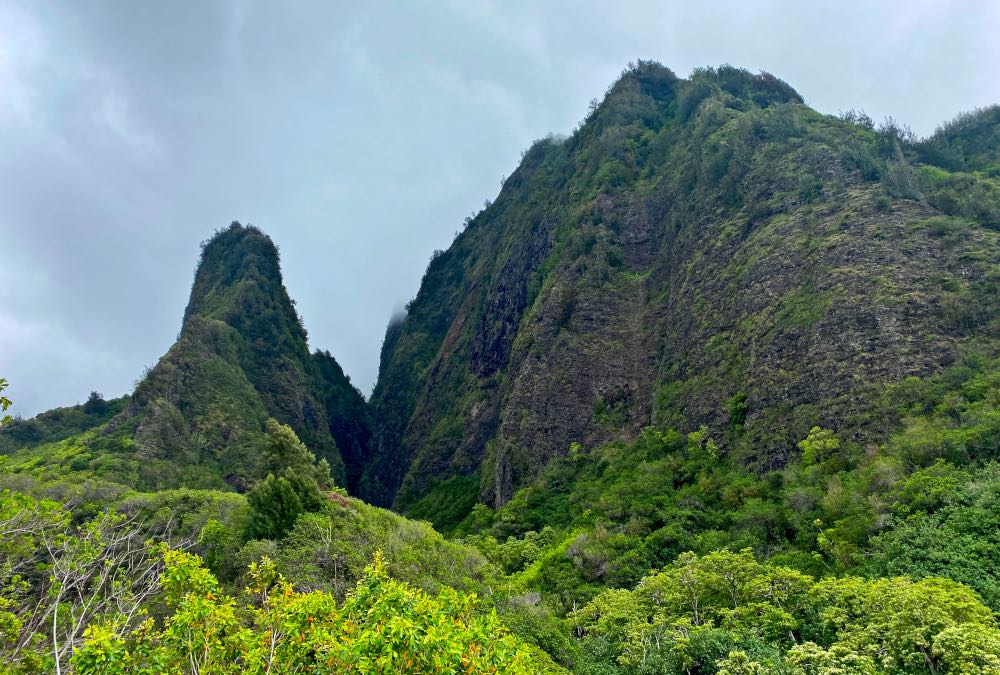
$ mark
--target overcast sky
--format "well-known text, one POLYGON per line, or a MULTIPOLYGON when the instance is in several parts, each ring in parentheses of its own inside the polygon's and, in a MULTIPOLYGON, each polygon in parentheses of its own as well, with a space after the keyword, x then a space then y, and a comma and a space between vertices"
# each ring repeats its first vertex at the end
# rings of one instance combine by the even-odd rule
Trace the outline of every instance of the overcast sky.
POLYGON ((493 197, 530 142, 551 132, 568 134, 631 59, 657 59, 684 77, 696 66, 727 63, 773 73, 792 84, 814 108, 827 113, 862 108, 877 120, 890 114, 923 136, 958 112, 1000 101, 1000 3, 996 2, 583 2, 313 2, 19 2, 0 0, 0 370, 22 415, 82 401, 93 388, 113 397, 128 392, 145 365, 152 365, 176 338, 201 241, 234 219, 261 226, 281 248, 286 285, 306 323, 312 348, 329 348, 367 396, 374 382, 383 328, 394 309, 413 297, 432 250, 447 247, 464 218, 493 197))

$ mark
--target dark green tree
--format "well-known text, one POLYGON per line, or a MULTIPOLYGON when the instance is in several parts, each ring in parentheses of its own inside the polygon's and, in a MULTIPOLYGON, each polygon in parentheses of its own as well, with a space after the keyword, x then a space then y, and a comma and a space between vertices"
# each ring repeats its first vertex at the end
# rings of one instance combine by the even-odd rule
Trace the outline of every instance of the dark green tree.
POLYGON ((323 460, 317 463, 315 455, 301 442, 292 428, 273 419, 267 421, 266 433, 263 443, 264 471, 276 475, 284 475, 289 471, 296 476, 311 479, 316 485, 329 486, 331 482, 329 464, 323 460))
POLYGON ((330 467, 324 460, 317 463, 315 457, 298 438, 290 427, 270 419, 267 423, 267 429, 263 445, 265 467, 268 475, 252 489, 248 496, 251 512, 248 534, 249 538, 270 539, 281 537, 294 525, 295 521, 302 513, 319 511, 325 503, 321 487, 330 487, 330 467))
POLYGON ((291 528, 295 521, 305 510, 301 499, 292 483, 284 476, 269 475, 255 486, 248 496, 251 512, 247 535, 253 539, 277 539, 291 528))
POLYGON ((107 411, 108 405, 102 394, 96 391, 92 391, 83 406, 83 411, 88 414, 98 415, 102 415, 107 411))

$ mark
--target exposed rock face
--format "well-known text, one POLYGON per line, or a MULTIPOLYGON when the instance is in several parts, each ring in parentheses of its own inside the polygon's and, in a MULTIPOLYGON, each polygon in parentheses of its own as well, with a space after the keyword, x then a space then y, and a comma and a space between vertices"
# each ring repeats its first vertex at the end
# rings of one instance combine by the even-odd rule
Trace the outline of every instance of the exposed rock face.
MULTIPOLYGON (((478 499, 500 505, 572 443, 595 444, 633 437, 650 423, 690 430, 704 425, 723 447, 760 469, 782 465, 813 423, 835 428, 861 439, 878 440, 885 424, 869 414, 871 402, 885 384, 947 366, 971 329, 957 305, 969 287, 989 282, 1000 251, 994 230, 963 225, 961 237, 940 236, 941 210, 906 190, 919 177, 894 140, 863 127, 812 112, 792 89, 775 78, 727 68, 702 72, 685 82, 655 64, 642 64, 622 77, 580 129, 568 140, 536 142, 494 202, 430 266, 405 319, 387 332, 378 384, 371 402, 374 429, 360 490, 365 499, 405 510, 459 476, 478 476, 478 499)), ((973 322, 982 327, 998 316, 994 306, 979 310, 973 322)))
POLYGON ((529 280, 544 260, 551 247, 548 229, 541 223, 534 223, 526 241, 517 243, 514 250, 506 260, 487 292, 487 304, 474 334, 471 349, 471 365, 473 372, 482 377, 488 377, 507 366, 523 314, 527 308, 529 280))

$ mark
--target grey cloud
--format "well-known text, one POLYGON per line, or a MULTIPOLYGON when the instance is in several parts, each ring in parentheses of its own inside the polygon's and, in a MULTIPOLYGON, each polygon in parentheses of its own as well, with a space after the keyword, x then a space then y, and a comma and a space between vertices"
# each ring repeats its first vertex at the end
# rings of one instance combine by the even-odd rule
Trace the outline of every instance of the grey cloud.
POLYGON ((545 3, 466 0, 443 3, 87 2, 35 3, 0 0, 0 374, 8 378, 19 411, 26 414, 83 400, 91 388, 119 395, 169 346, 178 329, 200 242, 233 219, 252 222, 271 234, 281 247, 287 284, 305 320, 314 347, 330 349, 361 388, 368 391, 375 380, 381 336, 394 309, 414 295, 432 250, 446 247, 464 218, 493 196, 533 138, 570 131, 630 60, 652 57, 685 76, 693 67, 726 63, 773 72, 795 86, 811 105, 825 112, 862 107, 877 119, 890 114, 924 134, 962 110, 999 101, 1000 6, 994 4, 857 2, 545 3))

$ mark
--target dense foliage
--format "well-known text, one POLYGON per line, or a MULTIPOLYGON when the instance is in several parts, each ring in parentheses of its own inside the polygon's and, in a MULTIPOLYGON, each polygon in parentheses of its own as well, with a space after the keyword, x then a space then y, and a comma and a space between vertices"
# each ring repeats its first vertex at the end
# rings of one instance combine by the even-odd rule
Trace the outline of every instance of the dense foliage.
POLYGON ((634 590, 606 590, 572 617, 582 629, 585 659, 580 672, 605 672, 610 661, 626 672, 661 673, 665 672, 858 673, 979 673, 1000 671, 1000 633, 994 616, 969 589, 948 580, 933 578, 915 582, 905 578, 867 579, 852 577, 819 581, 788 567, 758 564, 750 552, 732 553, 724 549, 701 557, 685 552, 661 572, 643 579, 634 590))
POLYGON ((1000 607, 996 570, 1000 564, 1000 468, 991 452, 1000 438, 995 422, 1000 394, 997 359, 972 352, 938 376, 924 380, 911 378, 884 391, 878 415, 894 422, 895 430, 881 446, 862 446, 827 429, 813 428, 798 445, 799 455, 784 468, 762 474, 749 470, 721 450, 704 431, 685 434, 648 428, 636 442, 589 449, 577 445, 499 511, 478 507, 455 529, 509 575, 510 592, 501 613, 512 627, 527 622, 534 640, 567 665, 584 672, 741 672, 721 664, 734 652, 748 653, 747 672, 963 672, 1000 672, 1000 645, 996 641, 996 616, 1000 607), (557 639, 567 634, 578 636, 570 646, 557 639))
POLYGON ((128 402, 128 397, 123 397, 106 402, 99 392, 92 392, 86 402, 72 407, 58 408, 42 413, 28 420, 18 418, 6 420, 4 432, 0 437, 0 450, 7 452, 59 441, 69 436, 79 434, 107 422, 122 410, 128 402))
POLYGON ((249 570, 250 585, 239 599, 228 596, 194 555, 168 550, 161 578, 162 596, 158 599, 168 611, 160 627, 150 618, 130 628, 117 621, 91 625, 71 661, 76 673, 90 674, 186 672, 199 673, 331 673, 358 672, 427 673, 432 672, 533 673, 529 652, 502 626, 494 614, 477 614, 475 597, 448 590, 433 598, 387 576, 380 555, 366 570, 363 578, 340 606, 334 597, 322 591, 298 592, 275 571, 273 563, 265 558, 249 570))
MULTIPOLYGON (((245 672, 532 672, 529 650, 512 637, 491 611, 477 609, 476 597, 447 587, 433 596, 389 577, 382 553, 376 553, 342 603, 334 594, 320 590, 300 592, 281 576, 274 562, 264 557, 248 566, 246 590, 230 597, 197 555, 150 542, 145 521, 110 512, 80 525, 71 525, 70 514, 57 503, 5 491, 0 496, 0 570, 5 581, 0 591, 0 650, 8 672, 30 673, 68 668, 78 673, 245 672)), ((212 527, 202 529, 210 537, 212 527)))

